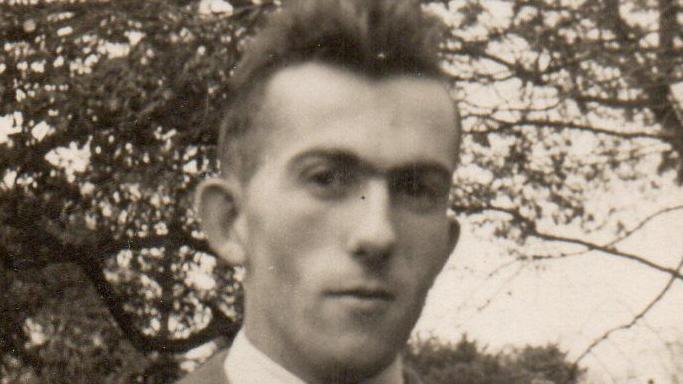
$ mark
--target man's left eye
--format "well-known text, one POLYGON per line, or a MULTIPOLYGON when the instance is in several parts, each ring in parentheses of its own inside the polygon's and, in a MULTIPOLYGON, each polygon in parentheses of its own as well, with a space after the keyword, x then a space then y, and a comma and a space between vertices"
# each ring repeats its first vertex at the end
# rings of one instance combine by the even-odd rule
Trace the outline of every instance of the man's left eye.
POLYGON ((397 192, 415 198, 430 198, 436 195, 435 189, 426 183, 416 179, 411 178, 409 179, 404 179, 400 180, 394 185, 397 192))
POLYGON ((414 209, 422 211, 440 207, 441 203, 447 200, 449 186, 439 181, 417 176, 418 175, 404 174, 392 181, 392 189, 395 194, 414 209))

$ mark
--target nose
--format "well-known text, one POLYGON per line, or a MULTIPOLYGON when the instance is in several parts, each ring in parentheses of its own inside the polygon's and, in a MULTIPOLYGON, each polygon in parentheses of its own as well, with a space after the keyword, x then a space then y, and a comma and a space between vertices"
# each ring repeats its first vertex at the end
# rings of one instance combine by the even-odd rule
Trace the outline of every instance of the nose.
POLYGON ((351 226, 350 242, 349 246, 353 255, 369 263, 375 263, 386 260, 393 253, 397 238, 391 212, 391 197, 386 183, 382 180, 377 180, 370 183, 364 188, 357 205, 357 214, 351 226))

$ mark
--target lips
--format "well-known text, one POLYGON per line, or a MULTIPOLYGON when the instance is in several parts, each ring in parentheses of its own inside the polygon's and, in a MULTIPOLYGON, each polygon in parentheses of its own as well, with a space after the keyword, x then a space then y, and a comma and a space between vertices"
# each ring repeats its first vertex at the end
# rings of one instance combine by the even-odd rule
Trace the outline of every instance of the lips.
POLYGON ((359 284, 346 286, 326 292, 326 298, 338 308, 357 319, 362 321, 363 324, 368 325, 365 322, 372 318, 379 319, 387 313, 391 308, 395 306, 396 296, 382 285, 374 284, 359 284))
POLYGON ((354 298, 360 300, 366 300, 391 301, 394 299, 394 295, 388 290, 381 287, 361 287, 344 288, 328 292, 328 295, 332 297, 345 297, 354 298))

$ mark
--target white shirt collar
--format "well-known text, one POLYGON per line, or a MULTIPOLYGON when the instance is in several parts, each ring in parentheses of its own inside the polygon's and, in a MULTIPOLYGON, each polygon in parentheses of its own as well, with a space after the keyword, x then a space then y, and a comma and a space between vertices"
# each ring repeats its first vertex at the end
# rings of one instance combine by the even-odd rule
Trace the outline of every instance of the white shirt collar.
MULTIPOLYGON (((264 383, 281 384, 306 384, 305 382, 272 360, 252 344, 247 338, 243 331, 240 331, 235 338, 224 363, 224 369, 230 384, 260 384, 264 383)), ((402 363, 400 357, 397 357, 394 362, 376 376, 361 382, 360 384, 403 384, 402 363)))

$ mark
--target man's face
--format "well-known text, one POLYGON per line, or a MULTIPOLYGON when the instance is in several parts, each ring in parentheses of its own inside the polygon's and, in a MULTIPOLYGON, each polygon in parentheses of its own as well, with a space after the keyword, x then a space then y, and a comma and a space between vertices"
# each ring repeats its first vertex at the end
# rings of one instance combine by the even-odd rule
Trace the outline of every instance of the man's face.
POLYGON ((261 123, 270 129, 262 149, 261 163, 241 193, 243 201, 236 226, 246 257, 245 291, 246 295, 245 322, 247 336, 257 346, 289 370, 311 381, 324 380, 327 374, 371 375, 387 366, 403 346, 422 309, 426 293, 448 257, 457 238, 457 231, 446 216, 448 193, 456 156, 456 139, 453 108, 445 90, 436 81, 403 76, 375 81, 329 65, 306 63, 276 72, 266 88, 261 123))

